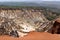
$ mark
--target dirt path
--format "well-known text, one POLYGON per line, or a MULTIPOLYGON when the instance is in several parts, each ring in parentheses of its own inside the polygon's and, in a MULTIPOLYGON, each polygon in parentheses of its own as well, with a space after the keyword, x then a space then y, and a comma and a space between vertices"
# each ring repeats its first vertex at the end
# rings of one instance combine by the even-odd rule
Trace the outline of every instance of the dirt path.
POLYGON ((0 36, 0 40, 60 40, 60 36, 56 34, 53 34, 41 32, 32 32, 30 33, 26 36, 22 38, 16 38, 9 36, 5 36, 7 35, 0 36))

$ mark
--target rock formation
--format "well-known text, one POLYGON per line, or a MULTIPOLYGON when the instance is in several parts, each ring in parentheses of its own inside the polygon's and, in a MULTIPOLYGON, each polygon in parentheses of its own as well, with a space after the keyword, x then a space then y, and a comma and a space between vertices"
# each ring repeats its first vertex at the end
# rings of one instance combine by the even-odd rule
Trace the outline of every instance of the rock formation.
POLYGON ((45 16, 41 13, 42 12, 37 10, 36 12, 34 9, 28 9, 30 10, 24 9, 20 10, 22 9, 0 9, 0 34, 6 34, 18 37, 21 36, 22 37, 31 31, 37 31, 42 32, 40 31, 45 32, 47 32, 52 26, 52 22, 46 19, 45 16))
POLYGON ((54 26, 50 28, 52 29, 48 31, 51 33, 54 34, 60 34, 60 18, 56 18, 58 19, 55 19, 55 21, 53 25, 54 26))

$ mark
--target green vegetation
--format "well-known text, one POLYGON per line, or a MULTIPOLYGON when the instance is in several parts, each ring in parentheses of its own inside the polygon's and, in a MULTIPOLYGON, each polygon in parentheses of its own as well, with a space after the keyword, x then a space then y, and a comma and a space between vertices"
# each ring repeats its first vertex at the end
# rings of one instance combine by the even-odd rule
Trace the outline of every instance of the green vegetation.
POLYGON ((0 8, 23 8, 21 9, 25 8, 29 9, 30 8, 36 10, 34 9, 39 10, 44 10, 42 12, 48 20, 52 20, 56 18, 58 16, 60 16, 60 9, 55 8, 45 7, 39 6, 41 7, 33 6, 7 6, 1 5, 0 8))

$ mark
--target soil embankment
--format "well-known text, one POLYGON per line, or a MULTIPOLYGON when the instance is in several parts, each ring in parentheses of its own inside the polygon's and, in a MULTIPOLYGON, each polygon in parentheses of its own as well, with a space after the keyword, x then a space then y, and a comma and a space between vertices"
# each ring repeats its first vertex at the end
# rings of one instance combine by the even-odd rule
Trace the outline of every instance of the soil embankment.
POLYGON ((47 33, 41 32, 30 32, 28 35, 22 38, 16 38, 9 36, 5 36, 7 35, 0 36, 0 40, 60 40, 60 35, 47 33))

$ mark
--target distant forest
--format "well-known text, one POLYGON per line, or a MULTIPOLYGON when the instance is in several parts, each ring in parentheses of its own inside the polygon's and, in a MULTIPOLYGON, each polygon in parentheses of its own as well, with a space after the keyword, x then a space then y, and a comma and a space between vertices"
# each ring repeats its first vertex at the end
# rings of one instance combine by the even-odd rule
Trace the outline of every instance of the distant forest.
POLYGON ((23 8, 27 9, 31 9, 38 10, 42 10, 42 12, 48 20, 52 20, 60 16, 60 9, 48 7, 37 6, 39 7, 35 6, 2 6, 1 4, 0 9, 3 8, 4 9, 5 8, 18 9, 25 9, 23 8))

